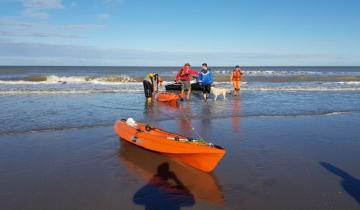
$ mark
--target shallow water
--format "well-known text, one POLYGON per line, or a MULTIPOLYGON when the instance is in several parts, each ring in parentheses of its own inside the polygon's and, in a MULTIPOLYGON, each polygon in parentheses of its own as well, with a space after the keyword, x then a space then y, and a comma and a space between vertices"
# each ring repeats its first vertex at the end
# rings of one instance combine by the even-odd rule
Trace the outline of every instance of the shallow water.
POLYGON ((193 93, 190 102, 182 102, 176 107, 170 106, 166 104, 150 103, 146 103, 142 93, 119 93, 97 94, 21 95, 6 95, 0 96, 1 108, 0 117, 3 123, 0 129, 0 134, 10 133, 27 132, 43 130, 58 130, 70 128, 80 128, 85 127, 108 126, 112 125, 116 119, 131 117, 141 121, 153 122, 172 119, 205 119, 210 120, 214 118, 227 118, 232 116, 243 117, 298 116, 331 115, 331 114, 352 113, 360 112, 360 92, 312 92, 300 91, 296 92, 286 91, 265 92, 261 91, 247 91, 241 93, 240 97, 227 96, 227 101, 220 98, 214 102, 212 95, 208 103, 203 103, 201 93, 193 93))

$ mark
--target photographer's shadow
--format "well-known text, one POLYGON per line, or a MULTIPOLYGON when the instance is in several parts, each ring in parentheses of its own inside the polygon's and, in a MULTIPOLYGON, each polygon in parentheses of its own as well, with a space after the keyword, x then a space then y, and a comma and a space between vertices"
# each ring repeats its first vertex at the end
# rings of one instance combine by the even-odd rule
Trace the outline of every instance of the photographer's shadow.
POLYGON ((341 181, 341 185, 347 193, 351 196, 356 200, 359 205, 360 203, 360 179, 354 177, 345 171, 327 162, 320 162, 320 165, 326 169, 330 172, 336 175, 342 179, 341 181))
POLYGON ((196 203, 194 197, 190 192, 177 177, 176 174, 169 170, 169 164, 166 162, 158 166, 157 170, 157 174, 154 175, 147 184, 138 190, 135 194, 133 198, 133 203, 140 205, 144 205, 146 210, 158 210, 162 209, 171 210, 176 210, 186 206, 192 206, 196 203))

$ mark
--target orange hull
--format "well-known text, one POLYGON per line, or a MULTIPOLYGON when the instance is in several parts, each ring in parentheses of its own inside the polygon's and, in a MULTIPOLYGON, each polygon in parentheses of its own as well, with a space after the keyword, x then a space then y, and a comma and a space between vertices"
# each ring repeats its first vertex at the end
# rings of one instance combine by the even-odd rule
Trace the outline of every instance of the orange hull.
POLYGON ((205 172, 210 172, 214 169, 225 153, 225 150, 217 146, 208 146, 210 145, 194 142, 189 142, 187 137, 164 131, 164 130, 153 128, 147 131, 145 124, 137 123, 137 127, 133 127, 127 124, 125 120, 121 120, 115 122, 114 128, 115 132, 122 138, 127 141, 143 148, 163 154, 176 160, 205 172))
POLYGON ((156 99, 157 100, 161 102, 174 102, 178 100, 179 98, 179 96, 177 94, 169 92, 161 92, 157 93, 155 97, 156 99))

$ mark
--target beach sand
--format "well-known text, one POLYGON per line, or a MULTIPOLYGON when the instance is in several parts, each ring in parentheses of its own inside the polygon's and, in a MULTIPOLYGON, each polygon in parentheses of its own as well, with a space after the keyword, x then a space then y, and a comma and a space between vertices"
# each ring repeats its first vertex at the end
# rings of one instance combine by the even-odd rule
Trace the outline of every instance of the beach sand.
POLYGON ((360 168, 358 163, 360 143, 359 138, 360 114, 342 114, 334 115, 299 117, 231 117, 215 119, 193 119, 190 124, 180 120, 166 120, 154 122, 155 125, 167 130, 182 133, 192 126, 199 131, 198 135, 205 137, 210 141, 227 149, 227 154, 212 173, 206 174, 178 163, 161 155, 143 150, 119 140, 110 126, 53 131, 29 132, 0 136, 0 209, 24 210, 55 209, 146 209, 187 209, 360 209, 360 168), (169 184, 159 186, 152 184, 156 174, 162 164, 167 164, 171 173, 182 183, 181 193, 177 192, 174 187, 174 178, 169 178, 169 184))

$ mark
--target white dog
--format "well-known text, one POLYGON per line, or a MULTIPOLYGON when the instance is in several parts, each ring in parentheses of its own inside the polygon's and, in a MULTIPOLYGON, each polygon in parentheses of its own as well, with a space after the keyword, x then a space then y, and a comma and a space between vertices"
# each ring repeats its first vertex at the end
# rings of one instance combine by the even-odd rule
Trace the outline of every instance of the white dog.
POLYGON ((214 100, 216 100, 219 95, 222 95, 225 101, 226 99, 226 94, 229 93, 229 90, 225 88, 221 88, 211 87, 211 93, 215 96, 214 100))

